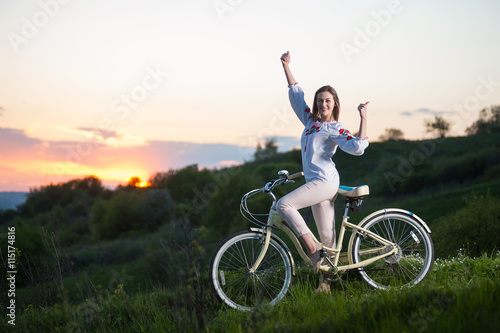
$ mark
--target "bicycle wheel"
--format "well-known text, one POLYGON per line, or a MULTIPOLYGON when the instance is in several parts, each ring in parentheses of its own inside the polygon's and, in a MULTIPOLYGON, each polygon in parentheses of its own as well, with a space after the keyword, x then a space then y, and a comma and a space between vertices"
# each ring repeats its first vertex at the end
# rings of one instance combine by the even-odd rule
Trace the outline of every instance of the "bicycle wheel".
POLYGON ((249 272, 260 252, 263 239, 261 233, 244 231, 229 237, 220 244, 213 255, 210 267, 210 274, 211 284, 218 298, 233 308, 247 311, 259 305, 268 303, 274 305, 284 297, 291 283, 292 277, 292 269, 288 251, 275 239, 271 236, 269 247, 263 260, 255 273, 249 272))
MULTIPOLYGON (((360 226, 382 237, 397 244, 398 252, 358 269, 361 276, 371 287, 382 289, 397 288, 407 286, 412 286, 422 281, 432 268, 434 255, 433 243, 429 234, 416 220, 409 215, 397 212, 384 212, 379 215, 372 217, 360 226)), ((362 261, 389 251, 390 249, 381 249, 384 245, 368 236, 356 235, 353 240, 352 247, 352 253, 353 263, 358 263, 362 261)))

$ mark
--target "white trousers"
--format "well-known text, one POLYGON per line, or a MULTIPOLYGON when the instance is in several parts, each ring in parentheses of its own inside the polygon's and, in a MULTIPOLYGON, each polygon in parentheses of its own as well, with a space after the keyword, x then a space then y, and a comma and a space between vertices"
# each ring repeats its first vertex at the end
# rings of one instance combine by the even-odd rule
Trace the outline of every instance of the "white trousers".
POLYGON ((325 246, 333 248, 336 240, 335 231, 334 201, 338 191, 338 185, 331 184, 316 180, 305 184, 281 198, 277 204, 277 210, 281 216, 299 237, 310 232, 311 232, 305 221, 298 210, 310 206, 312 210, 314 219, 319 233, 320 240, 325 246))

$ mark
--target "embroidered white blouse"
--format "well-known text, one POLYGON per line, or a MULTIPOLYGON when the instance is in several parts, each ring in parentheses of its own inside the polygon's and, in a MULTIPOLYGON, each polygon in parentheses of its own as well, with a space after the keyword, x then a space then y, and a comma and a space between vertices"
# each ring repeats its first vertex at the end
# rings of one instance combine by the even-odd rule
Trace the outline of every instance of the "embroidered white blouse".
POLYGON ((312 118, 311 110, 307 105, 304 98, 304 93, 298 83, 289 87, 289 97, 292 108, 305 127, 301 137, 302 161, 304 175, 307 182, 318 180, 339 185, 339 176, 332 158, 339 146, 341 150, 353 155, 362 155, 369 144, 366 139, 355 137, 346 129, 342 123, 336 121, 324 122, 312 118))

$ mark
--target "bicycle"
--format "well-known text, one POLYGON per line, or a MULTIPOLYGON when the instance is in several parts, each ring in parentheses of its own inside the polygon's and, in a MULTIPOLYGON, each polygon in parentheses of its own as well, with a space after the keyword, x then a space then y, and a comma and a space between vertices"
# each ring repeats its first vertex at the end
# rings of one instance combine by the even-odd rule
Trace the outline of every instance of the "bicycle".
MULTIPOLYGON (((285 169, 278 172, 278 179, 270 181, 262 188, 255 189, 245 194, 241 200, 240 211, 246 219, 258 225, 258 227, 236 233, 223 240, 213 254, 210 266, 210 277, 212 288, 219 299, 231 307, 240 310, 250 310, 262 304, 275 305, 286 295, 297 269, 292 255, 286 243, 274 234, 274 230, 282 230, 291 240, 301 258, 310 265, 312 264, 296 235, 276 211, 277 198, 272 191, 278 186, 290 183, 304 174, 301 172, 290 175, 285 169), (255 214, 250 212, 247 201, 251 197, 263 192, 273 199, 269 214, 255 214), (267 222, 261 221, 262 216, 267 216, 267 222)), ((330 276, 355 271, 372 287, 382 289, 410 287, 420 283, 431 270, 433 264, 434 250, 429 228, 423 220, 413 213, 403 209, 391 208, 379 210, 369 215, 356 225, 348 222, 350 209, 360 206, 365 196, 369 195, 369 186, 364 185, 355 187, 340 186, 337 193, 347 198, 344 213, 335 249, 324 246, 321 251, 321 260, 320 271, 330 276), (347 253, 341 253, 345 230, 350 229, 352 233, 348 243, 347 253), (347 264, 338 264, 341 257, 347 264)), ((314 241, 318 241, 313 234, 314 241)))

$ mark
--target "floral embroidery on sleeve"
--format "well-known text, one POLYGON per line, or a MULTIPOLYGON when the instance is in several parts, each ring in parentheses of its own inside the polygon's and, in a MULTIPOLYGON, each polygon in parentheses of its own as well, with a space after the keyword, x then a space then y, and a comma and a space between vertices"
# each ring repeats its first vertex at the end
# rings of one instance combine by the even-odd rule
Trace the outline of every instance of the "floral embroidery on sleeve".
POLYGON ((339 135, 340 133, 339 137, 343 137, 342 136, 346 137, 347 142, 348 141, 352 139, 353 137, 351 133, 346 129, 343 129, 343 128, 339 130, 339 135))
POLYGON ((304 111, 305 114, 309 114, 309 117, 307 118, 311 119, 312 116, 311 111, 309 107, 306 107, 304 111))

